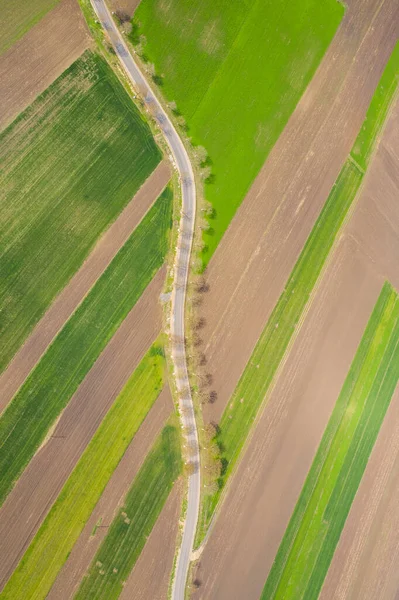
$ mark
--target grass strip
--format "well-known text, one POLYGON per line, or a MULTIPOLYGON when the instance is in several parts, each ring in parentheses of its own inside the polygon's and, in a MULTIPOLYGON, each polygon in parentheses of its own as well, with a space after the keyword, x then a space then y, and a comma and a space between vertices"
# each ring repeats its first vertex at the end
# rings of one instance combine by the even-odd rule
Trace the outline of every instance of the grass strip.
POLYGON ((399 82, 399 42, 397 42, 374 94, 361 129, 351 152, 351 156, 359 165, 364 170, 367 168, 377 137, 391 105, 399 82))
POLYGON ((181 460, 178 428, 170 423, 164 428, 136 477, 122 507, 114 519, 107 534, 88 571, 75 597, 78 600, 85 600, 97 598, 102 598, 109 600, 118 598, 129 575, 138 558, 153 527, 181 470, 181 460))
POLYGON ((166 98, 175 103, 174 110, 183 128, 187 127, 192 143, 205 147, 209 156, 203 162, 209 172, 206 179, 205 196, 214 208, 208 229, 204 234, 203 262, 206 266, 240 204, 275 143, 316 70, 339 25, 344 13, 344 5, 334 0, 245 0, 238 2, 227 0, 170 0, 164 3, 157 0, 142 0, 135 13, 131 38, 137 49, 144 59, 155 66, 155 81, 160 85, 166 98))
POLYGON ((118 216, 160 161, 161 154, 152 137, 150 129, 106 62, 96 54, 87 51, 76 61, 0 134, 0 162, 2 166, 0 177, 0 234, 2 253, 0 269, 0 330, 2 349, 0 360, 0 371, 4 369, 53 300, 82 264, 99 237, 118 216))
POLYGON ((0 418, 0 500, 3 501, 15 482, 42 442, 51 426, 64 408, 98 357, 164 261, 167 250, 172 211, 172 191, 166 188, 76 311, 63 328, 0 418))
POLYGON ((111 476, 146 415, 160 393, 163 384, 164 362, 162 349, 155 344, 144 357, 117 398, 87 447, 35 537, 1 594, 3 599, 28 598, 32 600, 45 597, 94 508, 111 476))
POLYGON ((270 573, 262 595, 262 600, 317 600, 344 525, 380 428, 399 378, 399 297, 387 282, 383 288, 370 319, 331 417, 270 573))
POLYGON ((222 461, 222 473, 218 481, 218 490, 203 497, 203 508, 201 512, 199 535, 203 536, 209 524, 225 484, 234 467, 261 405, 282 359, 331 248, 360 185, 362 176, 356 166, 347 161, 310 235, 279 300, 273 311, 226 409, 223 414, 216 438, 222 461))

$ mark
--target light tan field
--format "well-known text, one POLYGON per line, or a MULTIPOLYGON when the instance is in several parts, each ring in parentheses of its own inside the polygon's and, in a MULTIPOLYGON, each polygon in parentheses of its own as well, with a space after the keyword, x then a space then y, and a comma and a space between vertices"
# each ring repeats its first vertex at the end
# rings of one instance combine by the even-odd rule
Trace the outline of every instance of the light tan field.
POLYGON ((169 164, 163 160, 154 171, 115 221, 99 240, 85 262, 58 296, 34 329, 29 337, 0 377, 0 413, 4 410, 17 391, 57 334, 88 293, 97 280, 107 267, 157 198, 168 182, 171 174, 169 164))
MULTIPOLYGON (((173 406, 168 385, 166 386, 149 412, 143 423, 132 441, 110 480, 63 568, 60 572, 46 600, 65 600, 72 598, 106 534, 115 514, 123 503, 125 497, 135 477, 152 445, 172 412, 173 406)), ((160 552, 167 553, 169 546, 165 537, 157 537, 157 546, 160 552)))
POLYGON ((91 43, 91 39, 79 7, 77 0, 60 0, 62 1, 31 29, 4 54, 0 58, 0 79, 1 83, 0 100, 1 109, 0 114, 0 130, 5 127, 60 75, 67 68, 76 60, 91 43))
POLYGON ((0 510, 0 590, 9 577, 59 493, 82 453, 118 394, 141 359, 161 330, 161 310, 159 299, 166 275, 166 267, 162 267, 158 272, 93 366, 63 412, 54 432, 43 447, 35 456, 25 470, 0 510))
MULTIPOLYGON (((351 220, 339 241, 302 327, 236 474, 202 556, 196 576, 203 583, 194 598, 258 599, 329 418, 383 283, 388 278, 399 290, 399 100, 390 116, 377 152, 368 170, 351 220)), ((397 390, 354 503, 323 591, 322 600, 378 598, 393 600, 398 592, 399 577, 395 560, 399 553, 397 526, 399 522, 399 506, 396 493, 399 485, 399 446, 395 437, 399 428, 399 399, 397 390)))

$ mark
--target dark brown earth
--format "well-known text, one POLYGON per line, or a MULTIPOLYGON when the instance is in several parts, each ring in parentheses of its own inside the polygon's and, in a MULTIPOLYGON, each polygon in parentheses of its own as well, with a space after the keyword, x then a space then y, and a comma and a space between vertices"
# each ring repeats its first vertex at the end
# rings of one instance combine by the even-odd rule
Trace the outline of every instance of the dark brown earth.
MULTIPOLYGON (((106 535, 114 516, 119 508, 123 503, 125 496, 153 443, 166 422, 173 409, 173 405, 168 385, 160 395, 151 409, 127 450, 110 480, 63 568, 60 572, 46 600, 65 600, 72 598, 102 541, 106 535), (94 536, 93 531, 98 523, 102 525, 96 528, 94 536)), ((163 535, 157 538, 157 549, 166 555, 170 546, 170 541, 163 535)), ((165 510, 171 520, 174 515, 173 510, 165 510)), ((170 524, 177 527, 178 514, 175 522, 170 524)), ((177 505, 179 498, 175 495, 177 505)))
POLYGON ((120 600, 161 600, 165 600, 168 596, 168 589, 173 566, 181 505, 182 497, 181 485, 177 481, 164 507, 133 570, 132 571, 120 596, 120 600))
POLYGON ((49 440, 35 456, 25 470, 0 510, 0 589, 3 587, 56 498, 82 453, 118 394, 141 359, 161 330, 161 309, 159 298, 165 278, 167 268, 163 267, 158 272, 89 372, 64 411, 59 422, 49 440))
POLYGON ((205 352, 217 399, 216 403, 205 407, 205 420, 219 420, 265 324, 282 291, 303 246, 353 144, 376 86, 398 35, 399 6, 396 0, 353 0, 336 35, 317 72, 225 235, 207 270, 208 292, 203 294, 203 308, 201 313, 206 323, 200 337, 208 342, 200 350, 205 352))
POLYGON ((164 160, 149 177, 134 197, 97 243, 85 262, 62 291, 36 326, 29 337, 0 377, 0 412, 3 411, 54 338, 85 297, 97 280, 107 267, 169 181, 171 174, 169 164, 164 160))
MULTIPOLYGON (((200 561, 197 577, 203 582, 195 598, 258 599, 329 418, 367 322, 384 282, 388 278, 395 286, 399 286, 399 101, 393 109, 377 152, 368 170, 351 220, 340 239, 297 338, 234 478, 200 561)), ((333 574, 328 576, 323 600, 335 599, 394 598, 398 590, 397 564, 394 557, 399 555, 397 524, 399 520, 399 504, 395 502, 399 481, 398 463, 393 442, 399 423, 388 425, 384 422, 373 457, 368 466, 359 493, 362 500, 357 497, 341 542, 333 562, 333 574), (377 541, 378 531, 386 532, 377 541)), ((394 419, 398 413, 396 394, 387 419, 394 419)))
POLYGON ((1 83, 0 94, 0 130, 5 127, 60 75, 67 68, 76 60, 91 43, 91 39, 78 4, 76 0, 63 0, 31 29, 4 54, 0 58, 0 79, 1 83))
POLYGON ((132 17, 134 12, 138 6, 141 0, 110 0, 110 5, 114 11, 121 11, 125 12, 128 16, 132 17))

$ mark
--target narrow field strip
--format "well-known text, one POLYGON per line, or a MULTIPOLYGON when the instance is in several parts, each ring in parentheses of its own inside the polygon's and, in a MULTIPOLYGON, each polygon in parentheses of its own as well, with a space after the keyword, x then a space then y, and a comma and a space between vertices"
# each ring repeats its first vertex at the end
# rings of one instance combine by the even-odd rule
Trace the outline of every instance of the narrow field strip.
POLYGON ((336 237, 361 183, 361 174, 355 166, 347 161, 311 233, 285 288, 257 344, 249 362, 222 417, 216 439, 223 465, 223 471, 218 481, 218 490, 210 495, 204 495, 200 527, 201 535, 206 531, 226 482, 236 463, 249 432, 285 352, 336 237))
POLYGON ((44 439, 49 429, 68 402, 98 357, 164 261, 167 250, 172 211, 172 191, 167 187, 92 289, 86 298, 61 331, 0 418, 0 499, 2 503, 20 474, 44 439))
POLYGON ((0 360, 0 372, 4 369, 54 299, 82 264, 99 237, 118 216, 160 161, 161 154, 152 137, 150 129, 105 60, 87 51, 0 134, 0 160, 2 167, 0 178, 0 236, 2 251, 0 278, 0 332, 2 348, 0 360))
POLYGON ((6 585, 1 595, 4 599, 26 598, 32 599, 45 598, 60 569, 63 565, 111 476, 145 417, 161 391, 164 377, 164 362, 162 348, 155 343, 142 360, 117 398, 86 449, 21 561, 6 585))
POLYGON ((370 104, 365 120, 357 138, 351 153, 352 158, 365 170, 368 165, 376 140, 387 115, 399 83, 399 43, 398 41, 387 64, 370 104))
POLYGON ((188 134, 194 143, 205 148, 209 156, 202 161, 209 172, 206 179, 205 196, 214 209, 204 236, 203 261, 206 266, 241 202, 287 122, 313 75, 332 39, 344 14, 344 5, 334 0, 325 0, 321 3, 316 0, 261 0, 237 2, 226 0, 193 1, 173 0, 161 5, 158 0, 142 0, 135 14, 131 39, 144 59, 154 64, 165 98, 175 103, 175 113, 187 119, 188 134), (143 45, 141 35, 146 37, 143 45))
POLYGON ((399 297, 393 288, 386 282, 374 309, 327 427, 294 512, 278 552, 262 595, 262 600, 293 599, 317 600, 326 574, 369 457, 399 378, 399 297))
MULTIPOLYGON (((364 177, 364 171, 351 154, 346 161, 318 218, 283 291, 262 333, 220 422, 215 441, 218 448, 216 454, 222 465, 221 474, 217 482, 217 490, 210 493, 203 492, 202 505, 197 534, 197 541, 201 541, 206 532, 227 480, 234 468, 255 419, 302 316, 314 287, 364 177)), ((374 110, 367 114, 368 127, 374 131, 373 143, 377 138, 383 123, 380 111, 374 110)), ((380 81, 391 81, 392 68, 392 57, 386 67, 380 81)), ((399 64, 395 50, 393 54, 396 77, 399 73, 399 64)), ((384 88, 391 98, 392 90, 390 85, 384 88)), ((358 139, 364 134, 362 129, 353 147, 359 146, 358 139)), ((380 85, 375 92, 380 99, 380 85)), ((387 105, 379 99, 379 106, 387 105)))
POLYGON ((58 4, 60 0, 31 0, 27 2, 24 0, 0 0, 0 12, 2 20, 2 35, 0 41, 0 54, 2 54, 9 48, 50 11, 54 7, 58 4))
POLYGON ((181 470, 180 444, 178 427, 175 423, 176 419, 172 417, 171 421, 162 431, 136 477, 123 505, 114 519, 104 540, 92 563, 75 597, 77 599, 86 600, 90 598, 100 598, 106 600, 118 598, 123 589, 123 585, 135 564, 181 470))

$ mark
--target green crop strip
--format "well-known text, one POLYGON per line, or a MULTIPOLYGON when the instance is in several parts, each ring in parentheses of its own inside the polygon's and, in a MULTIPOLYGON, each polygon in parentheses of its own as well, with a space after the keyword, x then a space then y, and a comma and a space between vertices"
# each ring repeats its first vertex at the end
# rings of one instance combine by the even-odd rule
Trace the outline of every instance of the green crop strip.
POLYGON ((161 154, 147 125, 110 68, 99 56, 88 51, 68 69, 7 128, 0 135, 0 208, 1 212, 0 233, 2 256, 0 275, 0 332, 2 348, 0 366, 2 371, 54 299, 82 264, 98 238, 115 219, 160 161, 161 154))
POLYGON ((144 357, 115 401, 79 461, 49 513, 2 593, 4 600, 17 598, 44 599, 102 493, 107 483, 149 410, 160 393, 163 383, 164 363, 163 354, 155 344, 144 357))
POLYGON ((292 517, 278 552, 262 595, 262 600, 285 600, 317 600, 344 525, 380 428, 399 378, 399 297, 389 284, 385 284, 367 327, 327 427, 292 517))
POLYGON ((75 598, 83 600, 90 598, 102 598, 109 600, 118 598, 123 589, 123 585, 137 560, 171 490, 173 485, 181 470, 181 460, 178 428, 170 424, 164 428, 136 477, 122 507, 112 523, 108 533, 95 557, 89 570, 83 581, 75 598))
MULTIPOLYGON (((197 537, 197 542, 202 539, 207 529, 228 478, 234 468, 252 425, 265 398, 282 359, 287 349, 317 280, 363 179, 364 172, 351 155, 346 161, 298 260, 243 373, 231 400, 222 417, 215 441, 218 447, 217 456, 221 459, 222 467, 216 490, 209 493, 203 493, 197 537)), ((392 80, 393 64, 395 65, 396 80, 398 75, 397 46, 382 76, 381 81, 388 96, 392 98, 392 86, 385 83, 392 80)), ((368 129, 373 131, 373 141, 375 141, 382 125, 381 111, 373 110, 368 112, 366 119, 368 129)), ((359 147, 358 139, 364 135, 362 128, 353 148, 359 147)), ((387 106, 387 102, 383 102, 379 98, 378 107, 387 106)), ((376 96, 380 98, 381 82, 376 91, 376 96)), ((384 108, 383 114, 386 118, 387 112, 384 108)), ((377 105, 373 96, 372 104, 377 105)))
POLYGON ((167 187, 92 289, 86 298, 61 331, 0 418, 0 497, 1 503, 45 437, 49 429, 68 402, 87 373, 164 261, 167 249, 172 210, 172 191, 167 187))
POLYGON ((359 165, 364 170, 367 168, 373 148, 382 125, 386 118, 388 112, 393 100, 399 81, 399 42, 397 42, 394 50, 385 68, 370 105, 363 125, 351 152, 351 156, 359 165))
POLYGON ((2 19, 1 30, 2 28, 2 35, 0 41, 0 56, 8 49, 32 27, 38 22, 54 7, 58 4, 60 0, 29 0, 29 3, 25 0, 0 0, 0 12, 2 19))
POLYGON ((197 0, 193 2, 182 0, 142 0, 135 15, 131 40, 142 47, 139 51, 145 59, 153 63, 166 98, 176 102, 177 109, 186 119, 193 142, 206 148, 210 158, 205 163, 212 171, 205 188, 205 195, 214 208, 209 228, 204 235, 203 261, 206 265, 255 177, 259 171, 312 77, 335 33, 344 13, 344 6, 335 0, 262 0, 233 2, 229 0, 197 0), (142 34, 146 37, 143 45, 140 38, 142 34))

